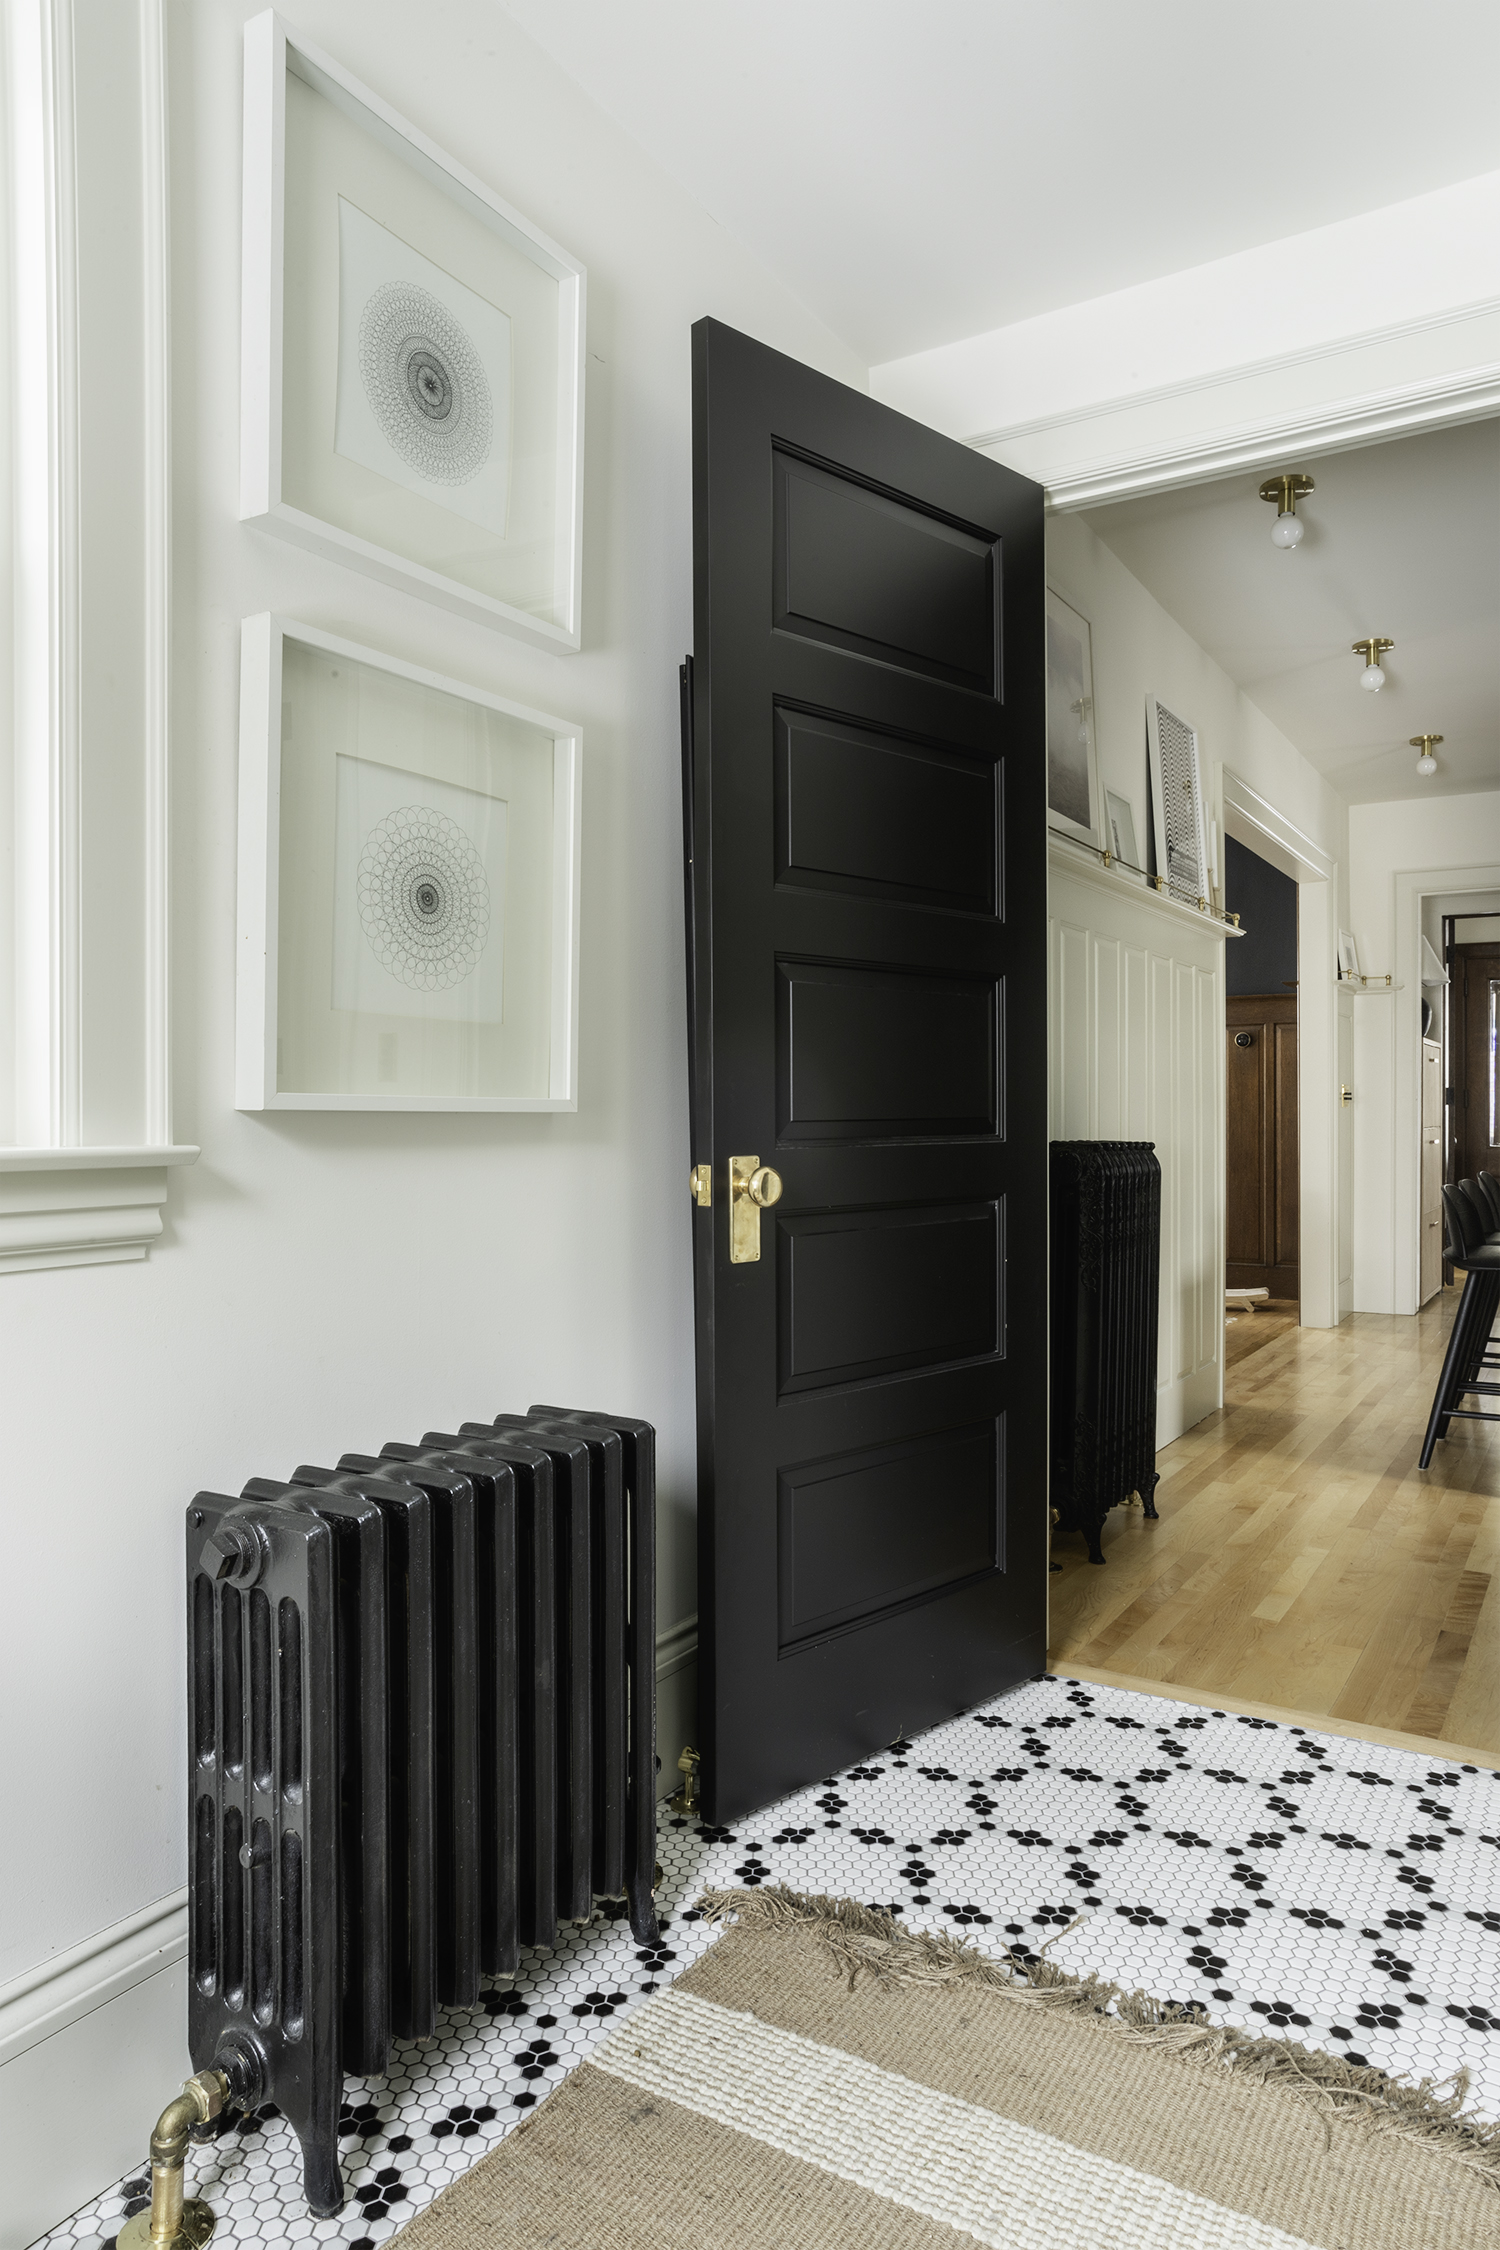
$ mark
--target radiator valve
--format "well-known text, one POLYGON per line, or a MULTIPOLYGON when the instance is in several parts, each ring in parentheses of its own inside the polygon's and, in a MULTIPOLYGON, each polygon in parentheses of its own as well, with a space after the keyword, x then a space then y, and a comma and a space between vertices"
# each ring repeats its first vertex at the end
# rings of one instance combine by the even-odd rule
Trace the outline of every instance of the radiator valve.
POLYGON ((206 2201, 184 2198, 184 2165, 192 2129, 220 2116, 231 2096, 230 2082, 224 2072, 209 2068, 185 2082, 182 2093, 161 2113, 151 2137, 151 2206, 130 2218, 117 2235, 117 2250, 200 2250, 214 2230, 215 2216, 206 2201))

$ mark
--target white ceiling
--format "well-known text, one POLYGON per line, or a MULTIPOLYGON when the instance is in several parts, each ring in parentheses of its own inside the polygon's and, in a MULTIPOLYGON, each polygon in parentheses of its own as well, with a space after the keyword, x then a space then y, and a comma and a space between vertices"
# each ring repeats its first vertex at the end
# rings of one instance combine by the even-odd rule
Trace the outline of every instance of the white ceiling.
POLYGON ((1261 0, 1251 9, 1184 0, 660 0, 496 0, 606 111, 872 365, 1109 292, 1500 168, 1500 9, 1493 0, 1261 0))
POLYGON ((1279 466, 1308 470, 1317 490, 1298 507, 1306 528, 1301 546, 1283 553, 1269 543, 1274 510, 1258 499, 1259 472, 1091 511, 1086 520, 1133 574, 1352 804, 1500 787, 1500 422, 1490 421, 1327 457, 1298 457, 1279 466), (1362 690, 1351 642, 1370 633, 1394 639, 1379 694, 1362 690), (1417 777, 1409 737, 1425 730, 1443 733, 1436 776, 1417 777))

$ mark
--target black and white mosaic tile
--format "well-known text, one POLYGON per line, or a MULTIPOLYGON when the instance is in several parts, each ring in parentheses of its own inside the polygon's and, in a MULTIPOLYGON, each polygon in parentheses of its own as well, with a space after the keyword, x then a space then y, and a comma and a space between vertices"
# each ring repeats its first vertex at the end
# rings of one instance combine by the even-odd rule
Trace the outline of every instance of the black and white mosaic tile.
MULTIPOLYGON (((591 2048, 613 2017, 672 1979, 713 1941, 691 1904, 700 1889, 782 1883, 892 1907, 913 1926, 959 1930, 992 1950, 1052 1944, 1052 1959, 1167 1998, 1199 2004, 1213 2020, 1287 2035, 1413 2077, 1469 2071, 1474 2108, 1500 2118, 1500 1774, 1307 1730, 1049 1678, 816 1784, 729 1829, 660 1817, 662 1942, 641 1950, 615 1908, 568 1934, 553 1956, 527 1956, 513 1991, 488 1993, 478 2009, 447 2018, 439 2041, 405 2049, 385 2080, 349 2083, 342 2146, 350 2200, 339 2219, 315 2222, 304 2210, 296 2139, 274 2110, 249 2119, 190 2161, 189 2189, 211 2200, 224 2244, 273 2239, 372 2250, 508 2132, 591 2048)), ((96 2250, 146 2195, 145 2169, 46 2237, 59 2250, 96 2250)))

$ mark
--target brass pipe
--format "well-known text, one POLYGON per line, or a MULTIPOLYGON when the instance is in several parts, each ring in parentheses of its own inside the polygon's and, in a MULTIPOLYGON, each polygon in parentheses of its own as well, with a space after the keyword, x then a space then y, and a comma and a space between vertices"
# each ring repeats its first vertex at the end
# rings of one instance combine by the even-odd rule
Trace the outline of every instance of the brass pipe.
POLYGON ((150 2138, 152 2196, 150 2208, 136 2213, 117 2235, 118 2250, 200 2250, 214 2229, 214 2213, 204 2201, 184 2197, 184 2166, 192 2128, 219 2117, 232 2093, 227 2075, 216 2069, 207 2069, 185 2083, 181 2094, 162 2111, 150 2138))

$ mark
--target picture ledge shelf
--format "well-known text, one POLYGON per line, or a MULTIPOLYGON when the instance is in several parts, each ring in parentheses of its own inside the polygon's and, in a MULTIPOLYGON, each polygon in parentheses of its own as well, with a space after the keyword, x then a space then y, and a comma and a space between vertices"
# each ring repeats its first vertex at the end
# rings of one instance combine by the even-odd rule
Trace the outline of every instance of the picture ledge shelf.
POLYGON ((1339 976, 1334 980, 1338 989, 1351 991, 1356 997, 1387 996, 1405 989, 1404 984, 1392 981, 1391 977, 1349 977, 1339 976))
POLYGON ((1196 908, 1155 889, 1152 880, 1141 870, 1127 870, 1115 861, 1106 867, 1102 852, 1049 829, 1049 864, 1108 889, 1127 892, 1133 900, 1149 909, 1186 922, 1213 935, 1236 938, 1244 938, 1248 932, 1211 911, 1196 908))
POLYGON ((200 1153, 196 1146, 169 1144, 154 1146, 0 1147, 0 1273, 143 1260, 161 1231, 171 1169, 192 1164, 200 1153))

